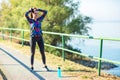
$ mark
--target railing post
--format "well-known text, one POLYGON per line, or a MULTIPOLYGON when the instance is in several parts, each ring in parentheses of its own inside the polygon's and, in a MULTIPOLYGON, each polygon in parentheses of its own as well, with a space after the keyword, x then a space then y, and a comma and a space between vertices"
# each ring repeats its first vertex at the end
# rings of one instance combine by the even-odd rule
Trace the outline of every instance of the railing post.
POLYGON ((24 46, 24 30, 22 30, 22 46, 24 46))
POLYGON ((2 37, 4 41, 4 30, 2 28, 2 37))
POLYGON ((12 29, 10 29, 10 40, 12 43, 12 29))
MULTIPOLYGON (((103 39, 101 39, 100 44, 100 51, 99 58, 102 58, 102 53, 103 43, 103 39)), ((98 67, 98 74, 100 77, 101 71, 101 60, 99 60, 98 67)))
MULTIPOLYGON (((62 47, 63 49, 64 47, 65 42, 64 39, 64 35, 62 35, 62 47)), ((65 61, 65 51, 62 49, 62 53, 63 61, 65 61)))

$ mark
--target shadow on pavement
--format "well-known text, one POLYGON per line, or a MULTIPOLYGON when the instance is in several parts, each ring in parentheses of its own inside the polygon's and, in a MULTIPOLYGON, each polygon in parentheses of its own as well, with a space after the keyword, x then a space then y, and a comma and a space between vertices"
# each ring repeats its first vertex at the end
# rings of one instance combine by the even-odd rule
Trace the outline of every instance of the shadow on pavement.
POLYGON ((36 72, 57 72, 57 70, 48 70, 50 71, 42 70, 33 70, 36 72))
POLYGON ((4 52, 9 56, 19 63, 25 68, 33 74, 38 78, 41 80, 46 80, 44 78, 37 73, 33 71, 31 71, 31 70, 27 65, 23 63, 15 57, 5 50, 1 48, 0 49, 0 50, 4 52))

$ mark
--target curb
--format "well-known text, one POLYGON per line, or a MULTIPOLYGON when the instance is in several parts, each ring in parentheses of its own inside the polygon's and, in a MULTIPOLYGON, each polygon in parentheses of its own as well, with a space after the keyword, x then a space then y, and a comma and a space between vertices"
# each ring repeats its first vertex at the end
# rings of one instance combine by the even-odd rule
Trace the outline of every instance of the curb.
POLYGON ((2 78, 2 80, 7 80, 6 76, 5 75, 0 68, 0 75, 2 78))

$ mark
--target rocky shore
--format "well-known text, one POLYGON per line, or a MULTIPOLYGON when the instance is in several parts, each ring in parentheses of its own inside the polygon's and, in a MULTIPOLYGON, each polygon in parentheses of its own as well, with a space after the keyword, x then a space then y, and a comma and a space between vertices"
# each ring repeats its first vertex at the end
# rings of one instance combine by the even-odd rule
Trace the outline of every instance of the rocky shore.
MULTIPOLYGON (((94 68, 98 68, 98 62, 97 61, 89 60, 75 60, 75 62, 83 65, 89 67, 94 68)), ((112 63, 106 62, 102 62, 101 65, 101 69, 104 70, 108 70, 113 68, 118 67, 118 66, 112 63)))

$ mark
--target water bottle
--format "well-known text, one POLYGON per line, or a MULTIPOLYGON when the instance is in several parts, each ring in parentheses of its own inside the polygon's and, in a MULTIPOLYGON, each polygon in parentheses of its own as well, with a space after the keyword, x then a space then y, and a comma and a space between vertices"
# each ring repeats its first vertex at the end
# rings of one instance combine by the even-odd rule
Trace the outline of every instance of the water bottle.
POLYGON ((61 70, 59 66, 58 68, 58 76, 60 79, 61 75, 61 70))

